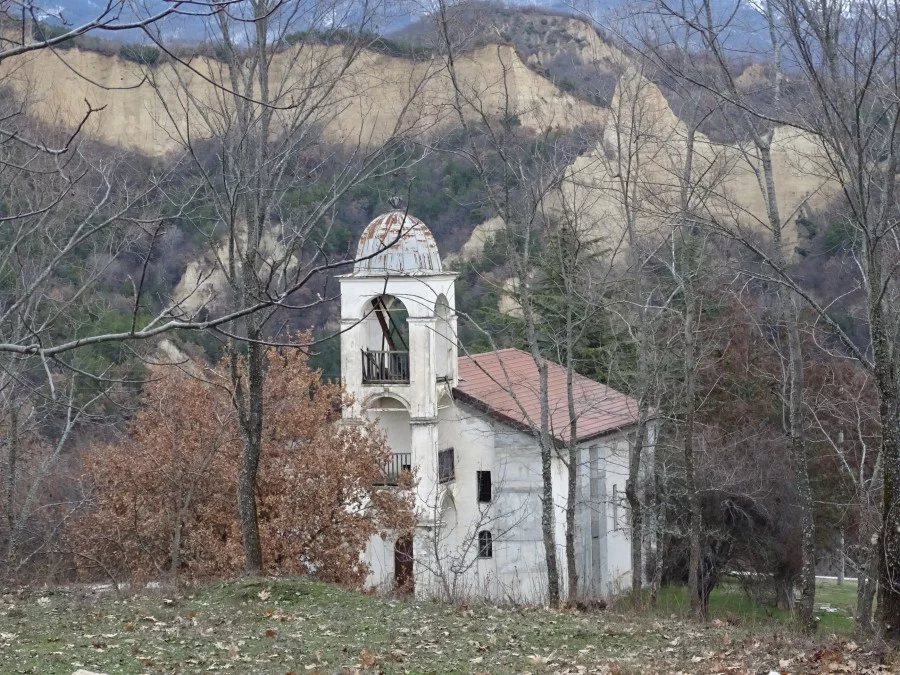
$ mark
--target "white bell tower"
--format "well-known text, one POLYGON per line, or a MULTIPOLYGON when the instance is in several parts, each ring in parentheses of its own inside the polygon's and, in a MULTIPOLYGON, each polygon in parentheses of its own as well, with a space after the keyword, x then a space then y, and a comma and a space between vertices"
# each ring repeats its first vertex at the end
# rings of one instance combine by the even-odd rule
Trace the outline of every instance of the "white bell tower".
POLYGON ((415 588, 424 591, 428 586, 429 544, 438 502, 438 451, 443 448, 438 432, 438 405, 443 395, 448 395, 458 379, 454 273, 444 273, 434 237, 423 222, 397 208, 374 219, 365 229, 359 241, 353 272, 339 277, 341 296, 341 370, 343 384, 355 403, 343 412, 346 420, 377 419, 387 434, 397 469, 410 465, 417 471, 416 509, 419 524, 413 544, 415 588))

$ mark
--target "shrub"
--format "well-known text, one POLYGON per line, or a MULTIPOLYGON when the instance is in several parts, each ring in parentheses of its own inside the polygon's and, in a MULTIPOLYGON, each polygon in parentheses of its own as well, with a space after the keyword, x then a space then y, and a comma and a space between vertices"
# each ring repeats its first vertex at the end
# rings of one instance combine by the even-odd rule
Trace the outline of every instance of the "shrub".
MULTIPOLYGON (((163 575, 197 578, 238 575, 243 569, 242 539, 235 498, 241 461, 241 439, 228 387, 227 364, 198 373, 159 370, 145 388, 141 407, 123 441, 90 450, 84 458, 85 471, 93 486, 93 509, 79 519, 73 529, 71 546, 88 563, 80 566, 82 577, 96 576, 98 569, 113 577, 152 578, 163 575)), ((340 413, 345 396, 340 384, 323 383, 319 373, 308 366, 307 355, 297 348, 282 352, 272 349, 268 354, 262 455, 257 485, 259 527, 266 573, 307 573, 329 581, 361 582, 368 571, 359 556, 372 534, 388 529, 405 531, 412 526, 411 483, 401 490, 375 486, 390 455, 381 434, 372 426, 340 425, 340 413)))
POLYGON ((62 36, 70 31, 71 27, 64 26, 46 23, 47 22, 38 21, 33 24, 32 31, 32 35, 34 39, 43 41, 53 39, 62 36))
POLYGON ((563 91, 569 93, 574 93, 577 89, 577 85, 573 81, 568 78, 563 78, 557 82, 558 87, 563 91))
POLYGON ((122 44, 119 50, 119 55, 122 59, 147 66, 155 66, 160 62, 162 54, 161 50, 157 47, 152 45, 130 44, 122 44))

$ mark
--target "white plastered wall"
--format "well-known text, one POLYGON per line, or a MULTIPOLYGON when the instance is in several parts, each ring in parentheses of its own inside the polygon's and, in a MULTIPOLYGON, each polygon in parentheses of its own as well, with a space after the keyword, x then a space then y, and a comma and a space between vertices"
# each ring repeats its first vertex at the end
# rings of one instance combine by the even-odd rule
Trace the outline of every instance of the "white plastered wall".
MULTIPOLYGON (((390 393, 407 402, 412 418, 429 418, 434 416, 435 395, 439 387, 434 372, 436 342, 437 322, 435 311, 438 299, 444 297, 451 310, 455 305, 454 274, 440 274, 424 276, 392 276, 388 279, 383 278, 348 275, 340 278, 341 290, 341 373, 344 386, 355 398, 355 405, 347 408, 344 413, 346 418, 359 418, 362 414, 365 399, 378 392, 390 393), (384 384, 374 387, 362 384, 362 350, 366 348, 377 350, 382 349, 380 328, 372 317, 364 318, 372 299, 383 294, 390 295, 402 302, 407 311, 410 335, 410 384, 384 384)), ((446 332, 455 336, 456 324, 455 313, 446 317, 447 325, 446 332)), ((449 380, 451 385, 456 385, 456 362, 454 358, 449 380)))
MULTIPOLYGON (((580 443, 578 449, 575 528, 575 555, 578 574, 578 601, 598 597, 608 599, 627 589, 631 582, 629 518, 624 503, 624 488, 627 475, 628 447, 626 437, 617 433, 580 443)), ((560 456, 555 455, 552 463, 555 512, 555 531, 557 558, 560 575, 560 590, 563 598, 568 594, 568 569, 565 545, 568 468, 560 456)), ((559 454, 567 458, 568 448, 560 447, 559 454)))
POLYGON ((607 574, 605 579, 606 595, 614 596, 628 590, 631 584, 631 554, 630 515, 625 497, 625 487, 628 474, 628 464, 629 446, 628 441, 623 435, 618 435, 604 443, 606 458, 607 529, 607 574))
MULTIPOLYGON (((541 523, 541 463, 539 445, 533 435, 509 427, 468 406, 445 398, 439 407, 438 440, 440 449, 454 447, 455 479, 440 486, 438 525, 435 529, 439 558, 435 565, 442 581, 439 593, 457 599, 483 598, 501 602, 539 604, 547 600, 545 559, 541 523), (489 504, 478 504, 476 474, 480 469, 492 472, 493 501, 489 504), (493 558, 478 558, 477 530, 488 529, 493 533, 493 558), (442 509, 452 503, 453 514, 445 514, 442 509)), ((579 570, 580 600, 597 597, 609 598, 627 590, 631 583, 629 517, 623 491, 627 477, 628 440, 621 433, 583 443, 579 448, 580 457, 576 520, 576 560, 579 570)), ((565 542, 566 467, 557 456, 553 461, 553 476, 557 554, 562 596, 567 590, 565 542)), ((393 575, 393 542, 375 538, 371 541, 365 557, 372 568, 369 585, 389 588, 393 575)), ((381 412, 380 423, 395 451, 410 437, 405 428, 405 412, 381 412)))
MULTIPOLYGON (((366 416, 370 420, 377 420, 379 428, 385 434, 388 447, 395 453, 409 453, 411 445, 410 435, 409 415, 405 409, 388 410, 379 406, 391 404, 393 406, 401 405, 394 399, 393 398, 370 399, 370 408, 366 416)), ((391 537, 384 538, 377 534, 371 537, 362 557, 370 569, 365 586, 387 593, 393 588, 394 572, 394 548, 395 538, 391 537)))

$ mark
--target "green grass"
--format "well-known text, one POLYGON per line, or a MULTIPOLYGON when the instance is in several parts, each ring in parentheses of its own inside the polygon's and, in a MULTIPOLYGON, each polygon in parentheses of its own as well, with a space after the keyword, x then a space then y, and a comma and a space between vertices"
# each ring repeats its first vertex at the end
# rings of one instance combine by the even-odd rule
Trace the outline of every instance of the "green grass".
POLYGON ((835 580, 821 579, 817 581, 817 589, 816 606, 827 604, 841 610, 850 616, 855 612, 857 587, 855 580, 845 580, 844 584, 839 586, 835 580))
MULTIPOLYGON (((498 673, 604 672, 608 673, 737 672, 767 671, 784 659, 805 663, 815 645, 791 637, 779 624, 734 625, 718 620, 702 626, 671 615, 505 608, 484 605, 460 606, 373 597, 337 586, 301 580, 257 579, 192 587, 181 591, 160 589, 133 595, 93 595, 84 587, 4 595, 0 604, 0 673, 70 674, 80 668, 105 673, 333 673, 337 672, 498 673)), ((746 611, 736 594, 725 592, 713 604, 716 613, 746 611)), ((843 659, 843 644, 821 634, 819 642, 843 659)), ((669 589, 663 599, 673 613, 680 605, 678 591, 669 589)))
MULTIPOLYGON (((727 579, 718 585, 710 595, 709 604, 710 619, 753 625, 774 625, 789 626, 793 619, 789 612, 775 607, 752 602, 737 581, 727 579)), ((833 580, 818 580, 814 614, 819 618, 819 631, 840 636, 851 636, 854 632, 854 617, 856 602, 856 581, 846 581, 841 587, 833 580), (835 608, 837 612, 826 611, 824 606, 835 608)), ((687 589, 683 586, 672 585, 661 588, 659 602, 659 611, 665 614, 687 615, 689 608, 687 589)))
POLYGON ((835 580, 825 580, 819 579, 817 583, 816 604, 816 615, 820 617, 820 629, 831 630, 839 634, 852 634, 854 630, 854 614, 855 616, 857 586, 855 581, 845 581, 840 587, 835 580), (836 613, 824 611, 823 605, 837 609, 836 613))

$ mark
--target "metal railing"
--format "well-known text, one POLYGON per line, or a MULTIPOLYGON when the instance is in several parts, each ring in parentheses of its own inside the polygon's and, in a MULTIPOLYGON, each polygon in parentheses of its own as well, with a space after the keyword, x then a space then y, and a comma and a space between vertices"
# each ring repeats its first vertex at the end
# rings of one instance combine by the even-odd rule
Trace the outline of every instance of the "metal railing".
POLYGON ((411 453, 393 453, 391 460, 385 464, 382 468, 381 476, 375 484, 385 486, 397 486, 399 483, 399 479, 402 472, 407 472, 411 471, 411 453))
POLYGON ((409 351, 375 351, 362 349, 362 380, 364 384, 383 383, 409 383, 409 351))

